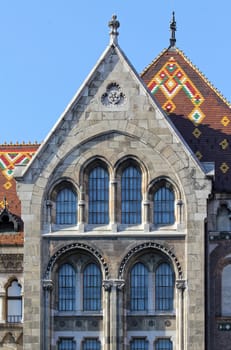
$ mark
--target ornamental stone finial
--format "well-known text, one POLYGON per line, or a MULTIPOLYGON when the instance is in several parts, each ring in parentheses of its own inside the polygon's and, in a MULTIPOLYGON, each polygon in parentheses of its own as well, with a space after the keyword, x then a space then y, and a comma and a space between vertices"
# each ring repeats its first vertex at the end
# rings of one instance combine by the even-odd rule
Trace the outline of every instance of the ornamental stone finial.
POLYGON ((120 26, 120 24, 118 20, 117 21, 117 16, 115 15, 113 15, 111 20, 109 21, 108 25, 110 29, 110 43, 114 43, 117 44, 117 38, 119 34, 117 30, 120 26))
POLYGON ((170 40, 170 44, 169 48, 174 48, 175 46, 176 40, 175 33, 177 29, 176 28, 175 12, 173 10, 172 16, 172 20, 170 24, 171 36, 170 40))

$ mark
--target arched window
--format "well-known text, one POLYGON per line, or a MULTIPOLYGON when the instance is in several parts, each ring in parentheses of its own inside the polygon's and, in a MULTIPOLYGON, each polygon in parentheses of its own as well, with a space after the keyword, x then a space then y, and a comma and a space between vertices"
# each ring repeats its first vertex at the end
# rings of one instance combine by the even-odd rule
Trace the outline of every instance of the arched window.
POLYGON ((58 350, 75 350, 76 348, 75 343, 73 339, 74 338, 60 338, 58 342, 58 350))
POLYGON ((141 209, 142 191, 141 193, 142 178, 140 169, 136 166, 129 166, 123 170, 121 182, 121 224, 141 224, 141 209))
POLYGON ((155 350, 171 350, 173 349, 171 340, 166 338, 162 338, 161 340, 161 338, 157 340, 155 344, 155 350))
POLYGON ((57 195, 56 200, 56 224, 76 225, 77 221, 77 196, 75 192, 71 189, 65 187, 60 190, 57 195))
POLYGON ((175 199, 173 190, 169 187, 165 185, 164 185, 160 187, 154 192, 153 199, 154 203, 153 208, 153 220, 156 225, 169 225, 174 223, 175 222, 174 203, 175 199))
POLYGON ((15 281, 14 279, 7 289, 7 322, 12 323, 16 323, 21 322, 22 318, 22 304, 21 287, 16 279, 15 281))
POLYGON ((231 219, 231 213, 227 206, 225 205, 221 205, 218 210, 217 215, 217 230, 220 231, 230 231, 231 229, 231 222, 230 217, 231 219))
POLYGON ((89 188, 88 194, 89 198, 89 224, 109 224, 109 178, 108 171, 101 166, 97 166, 90 171, 89 176, 88 184, 89 188))
POLYGON ((71 265, 67 264, 65 264, 60 267, 58 274, 58 293, 59 307, 59 311, 71 311, 75 309, 75 280, 76 280, 75 276, 75 272, 71 265))
POLYGON ((231 273, 231 264, 227 264, 223 269, 222 274, 222 289, 221 287, 222 293, 222 316, 231 316, 231 277, 230 279, 231 273))
POLYGON ((148 302, 148 271, 146 267, 141 263, 136 263, 133 267, 131 271, 130 292, 131 309, 132 311, 136 311, 147 310, 148 302))
POLYGON ((134 338, 130 343, 130 350, 148 350, 148 341, 144 338, 134 338))
POLYGON ((101 348, 101 344, 99 340, 98 339, 90 338, 85 338, 83 342, 83 350, 100 350, 101 348))
POLYGON ((155 277, 155 306, 156 310, 163 311, 169 311, 173 310, 174 285, 174 275, 172 269, 168 263, 161 263, 156 270, 155 277))
POLYGON ((91 263, 84 269, 83 278, 83 307, 85 311, 97 311, 101 310, 101 287, 102 283, 101 278, 101 274, 100 270, 96 264, 92 263, 91 263))

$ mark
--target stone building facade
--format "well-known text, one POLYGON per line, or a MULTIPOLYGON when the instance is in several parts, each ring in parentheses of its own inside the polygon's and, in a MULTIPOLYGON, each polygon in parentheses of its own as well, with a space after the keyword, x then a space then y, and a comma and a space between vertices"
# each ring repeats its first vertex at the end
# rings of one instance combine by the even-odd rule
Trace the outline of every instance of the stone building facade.
MULTIPOLYGON (((118 22, 115 15, 110 22, 110 42, 94 68, 45 140, 41 145, 25 145, 23 151, 28 147, 26 158, 13 162, 14 180, 6 167, 1 175, 13 186, 5 184, 3 207, 0 216, 0 236, 8 240, 1 247, 0 280, 2 291, 0 295, 0 348, 57 350, 151 350, 216 350, 221 345, 228 350, 231 309, 230 300, 230 203, 227 177, 229 173, 229 157, 220 159, 220 152, 203 152, 204 120, 210 117, 210 110, 202 104, 210 104, 214 116, 213 99, 221 105, 217 110, 227 128, 231 117, 229 106, 196 70, 175 46, 175 17, 171 24, 170 46, 139 76, 118 44, 118 22), (15 181, 20 210, 5 192, 15 193, 15 181), (18 245, 15 237, 25 238, 18 245), (16 315, 11 314, 11 307, 15 311, 16 315)), ((227 135, 225 140, 217 140, 222 152, 229 140, 227 135)), ((210 125, 212 132, 206 136, 209 144, 216 130, 210 125)), ((4 155, 13 159, 13 151, 7 149, 4 155)))

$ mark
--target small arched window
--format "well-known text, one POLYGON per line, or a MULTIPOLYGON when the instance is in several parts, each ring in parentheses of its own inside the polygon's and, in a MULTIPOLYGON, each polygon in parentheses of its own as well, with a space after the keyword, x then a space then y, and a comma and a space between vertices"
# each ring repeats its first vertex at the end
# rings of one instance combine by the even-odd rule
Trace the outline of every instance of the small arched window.
POLYGON ((130 350, 148 350, 148 341, 144 338, 134 338, 130 343, 130 350))
POLYGON ((231 229, 231 222, 230 217, 231 219, 231 213, 227 205, 221 205, 218 210, 217 215, 217 230, 220 231, 230 231, 231 229))
POLYGON ((58 350, 74 350, 76 349, 76 345, 73 339, 74 338, 59 338, 58 345, 58 350))
POLYGON ((85 311, 97 311, 101 310, 101 287, 102 283, 101 274, 100 270, 96 264, 92 263, 91 263, 84 269, 83 278, 83 307, 85 311))
POLYGON ((173 349, 171 340, 167 338, 162 338, 161 340, 161 338, 157 340, 155 344, 155 350, 171 350, 173 349))
POLYGON ((75 225, 77 222, 77 196, 75 192, 70 188, 65 187, 60 190, 57 195, 56 200, 56 224, 65 225, 71 225, 71 224, 75 225))
POLYGON ((141 263, 136 263, 131 270, 130 293, 131 310, 134 311, 142 311, 147 310, 148 304, 148 271, 146 267, 141 263))
POLYGON ((121 184, 121 224, 141 224, 141 206, 142 194, 141 190, 142 182, 142 177, 140 169, 136 166, 131 165, 125 168, 122 173, 121 184))
POLYGON ((16 323, 21 322, 22 318, 22 304, 21 287, 16 279, 15 281, 14 279, 7 289, 7 322, 12 323, 16 323))
POLYGON ((85 338, 83 342, 83 350, 100 350, 101 348, 101 344, 99 340, 98 339, 90 338, 85 338))
POLYGON ((72 266, 68 264, 65 264, 60 267, 58 274, 58 293, 59 307, 59 311, 71 311, 75 309, 75 282, 76 284, 75 272, 72 266))
POLYGON ((155 191, 153 195, 153 203, 154 201, 153 210, 153 218, 154 224, 159 225, 170 225, 174 223, 175 221, 175 211, 174 206, 175 198, 174 194, 173 189, 168 186, 164 184, 155 191))
POLYGON ((89 175, 88 184, 89 188, 88 192, 89 202, 89 209, 88 207, 89 215, 89 224, 109 224, 109 175, 107 170, 100 166, 97 166, 90 171, 89 175))
POLYGON ((173 310, 174 287, 174 275, 173 271, 171 267, 168 263, 161 263, 156 270, 155 277, 155 306, 156 310, 161 311, 169 311, 173 310))

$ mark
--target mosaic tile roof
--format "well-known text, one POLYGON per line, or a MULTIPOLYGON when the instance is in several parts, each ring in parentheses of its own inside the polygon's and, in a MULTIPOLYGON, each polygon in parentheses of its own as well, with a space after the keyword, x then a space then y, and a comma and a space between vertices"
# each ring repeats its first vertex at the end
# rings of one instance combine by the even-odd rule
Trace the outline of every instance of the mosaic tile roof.
MULTIPOLYGON (((6 204, 10 212, 16 215, 21 216, 21 204, 16 192, 16 183, 13 177, 13 172, 16 165, 23 165, 28 163, 31 159, 39 146, 38 144, 33 145, 29 144, 16 145, 10 144, 0 145, 0 213, 4 208, 6 204)), ((14 234, 0 234, 0 245, 8 245, 23 244, 23 232, 18 232, 14 234)))
POLYGON ((141 76, 153 95, 168 115, 198 159, 203 162, 215 162, 215 178, 214 189, 218 192, 231 192, 231 109, 229 104, 225 99, 209 82, 187 58, 180 50, 171 48, 166 50, 144 70, 141 76))

